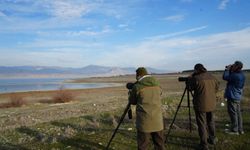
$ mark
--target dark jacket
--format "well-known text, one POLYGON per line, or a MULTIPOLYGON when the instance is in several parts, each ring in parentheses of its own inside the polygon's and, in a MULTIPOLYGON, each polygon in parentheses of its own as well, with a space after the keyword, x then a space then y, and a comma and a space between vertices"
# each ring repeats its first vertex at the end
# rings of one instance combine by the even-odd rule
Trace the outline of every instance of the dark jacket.
POLYGON ((161 105, 162 107, 161 96, 161 89, 158 82, 157 81, 154 77, 147 75, 141 78, 141 80, 137 81, 133 88, 129 98, 131 104, 137 105, 136 106, 136 126, 139 131, 144 132, 154 132, 163 130, 163 119, 162 110, 161 105))
POLYGON ((194 90, 193 102, 194 108, 196 111, 205 112, 210 112, 215 110, 216 106, 216 94, 219 88, 219 83, 216 78, 209 73, 208 72, 204 72, 204 73, 197 74, 192 77, 190 85, 192 90, 194 90))
POLYGON ((223 76, 223 80, 225 80, 227 81, 227 85, 225 91, 225 96, 226 98, 235 100, 239 101, 241 99, 244 85, 245 81, 245 77, 242 71, 238 72, 231 72, 227 70, 225 70, 223 76))

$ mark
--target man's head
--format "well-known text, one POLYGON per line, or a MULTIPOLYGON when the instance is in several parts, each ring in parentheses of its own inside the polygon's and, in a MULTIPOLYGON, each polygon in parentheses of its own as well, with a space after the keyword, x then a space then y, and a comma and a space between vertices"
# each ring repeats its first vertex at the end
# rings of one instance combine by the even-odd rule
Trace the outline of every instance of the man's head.
POLYGON ((199 74, 199 73, 203 73, 207 71, 206 68, 201 64, 199 63, 195 65, 194 68, 194 73, 199 74))
POLYGON ((147 68, 141 67, 139 67, 136 71, 136 79, 138 80, 142 77, 146 75, 148 75, 148 73, 146 69, 147 68))
POLYGON ((231 71, 233 72, 237 72, 241 71, 241 70, 243 67, 243 63, 240 61, 235 61, 233 65, 232 66, 231 71))

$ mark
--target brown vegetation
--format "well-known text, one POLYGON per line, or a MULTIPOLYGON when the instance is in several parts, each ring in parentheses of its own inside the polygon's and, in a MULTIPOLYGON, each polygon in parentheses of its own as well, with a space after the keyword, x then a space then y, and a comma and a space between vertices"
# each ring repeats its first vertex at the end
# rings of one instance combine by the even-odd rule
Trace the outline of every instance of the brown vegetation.
POLYGON ((63 88, 62 86, 56 93, 52 100, 54 103, 64 103, 72 101, 74 98, 74 96, 72 92, 68 90, 63 88))
POLYGON ((5 108, 16 107, 20 107, 26 104, 26 102, 23 97, 17 94, 12 94, 11 93, 9 102, 1 104, 0 107, 1 108, 5 108))

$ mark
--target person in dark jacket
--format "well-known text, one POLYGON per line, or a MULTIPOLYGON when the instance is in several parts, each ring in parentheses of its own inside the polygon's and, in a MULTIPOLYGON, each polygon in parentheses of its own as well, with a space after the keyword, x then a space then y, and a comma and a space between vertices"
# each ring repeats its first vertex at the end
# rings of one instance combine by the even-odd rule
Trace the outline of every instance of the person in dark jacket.
POLYGON ((154 145, 155 149, 158 150, 163 150, 165 149, 164 142, 163 123, 163 119, 161 98, 161 89, 158 82, 155 78, 148 74, 147 70, 143 67, 141 67, 136 70, 136 77, 137 81, 134 85, 131 92, 129 97, 129 101, 132 105, 136 105, 136 120, 137 136, 137 140, 138 150, 147 150, 149 146, 150 140, 150 138, 152 138, 154 145))
POLYGON ((244 134, 243 128, 243 124, 240 105, 243 89, 245 81, 245 77, 242 71, 243 65, 243 63, 239 61, 234 61, 236 62, 232 65, 227 65, 223 75, 223 80, 225 80, 227 81, 227 85, 225 91, 225 98, 227 99, 227 103, 228 113, 230 117, 231 123, 231 129, 226 133, 238 135, 239 134, 244 134))
POLYGON ((213 145, 216 143, 217 139, 215 135, 215 130, 214 113, 216 106, 216 94, 219 88, 219 83, 216 78, 209 73, 207 71, 205 67, 201 64, 196 64, 194 67, 194 72, 190 80, 190 89, 194 91, 193 100, 193 104, 195 112, 197 125, 198 127, 198 131, 200 139, 200 144, 198 149, 207 150, 208 148, 208 143, 213 145))

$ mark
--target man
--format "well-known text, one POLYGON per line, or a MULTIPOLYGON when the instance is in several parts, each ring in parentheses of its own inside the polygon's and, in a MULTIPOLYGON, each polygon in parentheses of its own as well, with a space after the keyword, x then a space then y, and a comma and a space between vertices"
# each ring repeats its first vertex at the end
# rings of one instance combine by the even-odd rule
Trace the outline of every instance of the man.
POLYGON ((226 133, 232 134, 236 134, 236 135, 240 134, 244 134, 243 128, 243 124, 241 112, 240 103, 242 95, 243 87, 244 87, 245 77, 242 71, 243 65, 243 63, 239 61, 234 61, 236 62, 232 65, 226 66, 226 68, 223 75, 223 79, 227 81, 227 85, 225 91, 225 98, 227 98, 227 103, 228 113, 230 117, 231 123, 231 129, 226 133))
POLYGON ((206 150, 208 149, 208 143, 213 145, 216 143, 217 139, 215 136, 215 126, 213 110, 214 111, 216 107, 216 92, 218 91, 219 87, 219 83, 214 76, 207 72, 206 68, 201 64, 196 64, 194 67, 194 72, 189 82, 191 90, 194 90, 193 101, 194 108, 196 117, 196 119, 200 141, 199 149, 206 150))
POLYGON ((157 80, 153 77, 149 75, 147 71, 144 67, 141 67, 136 70, 136 77, 137 81, 133 87, 131 92, 130 95, 129 100, 131 104, 136 105, 136 118, 137 138, 138 150, 147 150, 150 142, 150 138, 152 138, 154 145, 155 149, 158 150, 165 150, 164 143, 163 122, 163 118, 161 105, 161 89, 157 80))

